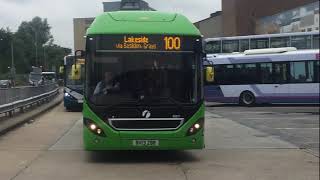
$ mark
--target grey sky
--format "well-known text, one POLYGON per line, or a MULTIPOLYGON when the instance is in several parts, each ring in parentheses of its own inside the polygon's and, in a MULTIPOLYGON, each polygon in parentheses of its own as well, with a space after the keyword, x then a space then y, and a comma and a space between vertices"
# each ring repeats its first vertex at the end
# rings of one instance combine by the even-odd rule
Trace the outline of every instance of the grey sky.
MULTIPOLYGON (((52 27, 51 31, 57 44, 72 48, 73 46, 73 17, 93 17, 103 12, 102 2, 107 1, 99 0, 53 0, 55 1, 47 0, 0 0, 0 28, 4 28, 8 27, 15 32, 22 21, 29 21, 35 16, 39 16, 43 18, 47 18, 49 23, 52 27)), ((213 12, 221 10, 221 0, 145 0, 154 8, 161 11, 178 12, 185 15, 194 22, 207 17, 213 12)))

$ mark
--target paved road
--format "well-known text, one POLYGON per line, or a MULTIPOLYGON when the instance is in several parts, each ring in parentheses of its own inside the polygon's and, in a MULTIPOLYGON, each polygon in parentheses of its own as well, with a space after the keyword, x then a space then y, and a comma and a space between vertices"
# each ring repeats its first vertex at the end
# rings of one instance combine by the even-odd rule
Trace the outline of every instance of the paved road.
POLYGON ((270 105, 254 107, 244 107, 233 105, 228 105, 221 104, 217 105, 212 105, 207 108, 208 111, 213 112, 219 115, 237 122, 244 125, 252 128, 257 129, 269 135, 271 135, 294 144, 300 148, 305 149, 318 156, 319 156, 319 106, 309 105, 270 105))
POLYGON ((60 105, 31 123, 19 128, 0 137, 0 179, 28 180, 59 179, 88 179, 93 180, 110 179, 121 179, 140 180, 147 179, 160 180, 167 179, 210 180, 208 179, 227 180, 233 179, 242 180, 301 180, 306 179, 311 180, 319 178, 319 158, 300 149, 293 144, 258 130, 240 124, 234 121, 211 112, 206 112, 206 149, 189 151, 149 151, 135 152, 131 151, 111 152, 87 152, 82 150, 81 130, 82 126, 80 113, 65 112, 62 105, 60 105))

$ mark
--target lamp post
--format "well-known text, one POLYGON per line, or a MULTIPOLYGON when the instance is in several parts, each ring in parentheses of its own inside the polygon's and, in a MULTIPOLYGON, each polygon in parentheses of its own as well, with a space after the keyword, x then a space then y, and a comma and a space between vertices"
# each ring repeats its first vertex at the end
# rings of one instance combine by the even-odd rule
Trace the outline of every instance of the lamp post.
POLYGON ((38 62, 39 64, 38 59, 38 50, 37 37, 37 33, 38 32, 34 31, 35 35, 35 42, 36 56, 36 65, 39 66, 39 65, 38 62))
POLYGON ((45 71, 47 67, 46 65, 46 61, 45 50, 45 46, 46 48, 45 44, 42 45, 43 51, 43 66, 45 71))

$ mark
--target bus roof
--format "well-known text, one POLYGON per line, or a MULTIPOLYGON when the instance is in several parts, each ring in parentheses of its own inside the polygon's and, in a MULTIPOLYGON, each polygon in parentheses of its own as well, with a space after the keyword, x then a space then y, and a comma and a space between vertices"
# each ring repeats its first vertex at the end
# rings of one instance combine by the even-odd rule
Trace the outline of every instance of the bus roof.
POLYGON ((310 32, 300 32, 288 33, 270 34, 253 35, 243 36, 236 36, 226 37, 208 38, 204 40, 207 42, 211 41, 228 40, 232 40, 249 39, 265 38, 274 37, 281 37, 296 36, 313 35, 319 35, 319 31, 314 31, 310 32))
POLYGON ((154 11, 119 11, 115 12, 106 12, 101 15, 96 17, 94 21, 88 29, 87 31, 87 35, 100 34, 160 34, 177 35, 181 35, 200 36, 201 34, 199 30, 184 16, 179 14, 173 13, 166 13, 154 11))
POLYGON ((56 74, 56 72, 42 72, 42 75, 47 75, 56 74))

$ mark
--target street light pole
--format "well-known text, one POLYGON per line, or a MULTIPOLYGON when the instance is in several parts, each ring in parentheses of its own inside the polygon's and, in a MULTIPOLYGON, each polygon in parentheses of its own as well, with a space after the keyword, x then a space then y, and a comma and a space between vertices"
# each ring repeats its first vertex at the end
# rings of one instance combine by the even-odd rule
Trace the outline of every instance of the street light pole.
POLYGON ((11 71, 13 83, 15 86, 15 77, 16 71, 14 61, 14 48, 13 39, 11 39, 11 71))
POLYGON ((43 64, 45 70, 47 66, 46 67, 46 62, 45 49, 45 45, 41 46, 43 47, 43 62, 44 60, 43 64))
POLYGON ((37 32, 35 31, 34 30, 35 34, 35 41, 36 55, 36 66, 37 66, 41 65, 37 63, 39 63, 38 60, 38 51, 37 38, 37 32))
POLYGON ((14 49, 13 40, 11 40, 11 66, 14 67, 15 67, 14 64, 14 49))

